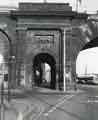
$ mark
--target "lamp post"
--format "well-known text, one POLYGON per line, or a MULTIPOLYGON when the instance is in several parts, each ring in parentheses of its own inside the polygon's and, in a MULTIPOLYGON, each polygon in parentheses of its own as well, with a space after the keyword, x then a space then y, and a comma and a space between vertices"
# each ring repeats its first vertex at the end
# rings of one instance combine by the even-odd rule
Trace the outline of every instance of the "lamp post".
POLYGON ((0 91, 1 95, 1 99, 0 100, 1 100, 0 107, 0 120, 4 120, 4 68, 3 57, 4 56, 0 55, 0 66, 2 67, 2 71, 1 75, 2 75, 0 82, 0 88, 1 86, 0 90, 2 91, 0 91))
POLYGON ((64 28, 63 39, 63 83, 64 87, 63 88, 65 93, 66 89, 66 28, 64 28))

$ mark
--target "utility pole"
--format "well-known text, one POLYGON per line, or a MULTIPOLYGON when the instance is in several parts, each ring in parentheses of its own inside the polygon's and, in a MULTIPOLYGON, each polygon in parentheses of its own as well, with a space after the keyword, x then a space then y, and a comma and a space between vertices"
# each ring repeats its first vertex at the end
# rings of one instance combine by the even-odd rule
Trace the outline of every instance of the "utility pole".
POLYGON ((0 86, 1 88, 1 98, 0 111, 0 120, 4 120, 4 63, 2 63, 2 81, 0 86))
POLYGON ((83 3, 82 2, 82 0, 76 0, 76 10, 78 13, 79 4, 83 3))
POLYGON ((76 0, 76 10, 78 13, 78 0, 76 0))
POLYGON ((47 0, 44 0, 44 3, 47 3, 47 0))

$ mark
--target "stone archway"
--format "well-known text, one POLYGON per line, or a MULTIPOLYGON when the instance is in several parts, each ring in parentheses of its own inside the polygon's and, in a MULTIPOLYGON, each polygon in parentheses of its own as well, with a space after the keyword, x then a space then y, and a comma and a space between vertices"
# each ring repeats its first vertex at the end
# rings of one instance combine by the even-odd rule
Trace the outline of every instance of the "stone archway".
POLYGON ((56 85, 56 63, 54 57, 47 53, 41 53, 37 54, 34 58, 33 63, 33 68, 34 82, 37 86, 48 87, 54 89, 55 89, 56 85), (48 68, 50 68, 50 73, 48 73, 49 77, 48 75, 49 78, 45 77, 46 75, 46 68, 50 67, 48 68), (49 65, 48 66, 48 67, 45 66, 49 65))

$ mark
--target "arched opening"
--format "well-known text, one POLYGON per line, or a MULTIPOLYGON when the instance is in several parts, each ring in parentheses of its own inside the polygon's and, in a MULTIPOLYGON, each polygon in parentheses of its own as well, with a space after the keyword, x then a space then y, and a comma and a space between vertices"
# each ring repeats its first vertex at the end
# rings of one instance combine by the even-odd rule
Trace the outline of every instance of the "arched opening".
POLYGON ((33 67, 34 79, 34 83, 38 86, 46 87, 50 88, 55 89, 56 83, 56 63, 54 59, 50 54, 46 53, 39 53, 41 54, 37 54, 34 58, 33 63, 33 67))
POLYGON ((0 33, 0 86, 3 81, 4 87, 8 87, 8 79, 9 75, 8 66, 9 59, 10 53, 9 55, 10 45, 9 47, 10 42, 9 44, 10 40, 9 41, 8 36, 5 32, 1 30, 0 33))
POLYGON ((83 83, 92 83, 96 84, 97 83, 98 85, 98 66, 97 68, 98 64, 98 37, 96 37, 96 38, 87 43, 82 49, 78 55, 76 63, 76 72, 78 77, 77 81, 83 83), (92 81, 91 79, 92 76, 92 81))

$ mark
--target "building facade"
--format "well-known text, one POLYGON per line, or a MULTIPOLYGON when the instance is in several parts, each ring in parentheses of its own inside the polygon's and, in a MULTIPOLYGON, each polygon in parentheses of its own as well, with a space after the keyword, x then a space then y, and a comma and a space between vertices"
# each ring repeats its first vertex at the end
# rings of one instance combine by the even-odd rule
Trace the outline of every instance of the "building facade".
POLYGON ((6 69, 9 68, 9 63, 10 61, 10 69, 8 72, 8 75, 10 70, 10 81, 11 86, 26 85, 30 86, 35 85, 39 86, 48 87, 54 89, 58 88, 59 89, 63 89, 64 85, 64 75, 66 79, 66 77, 66 76, 71 75, 71 80, 75 80, 76 75, 75 70, 76 60, 78 53, 87 41, 84 38, 82 34, 79 34, 80 30, 78 30, 80 26, 86 22, 87 16, 86 14, 81 13, 81 14, 73 11, 69 4, 57 3, 19 3, 19 8, 10 10, 9 12, 4 11, 0 13, 0 28, 7 33, 11 41, 10 45, 8 39, 1 31, 0 34, 0 44, 1 53, 4 57, 4 63, 6 63, 7 68, 5 66, 5 70, 6 69), (1 46, 3 43, 3 49, 1 46), (81 41, 81 37, 82 35, 82 39, 81 41), (45 70, 49 68, 47 71, 45 70), (47 72, 47 76, 45 73, 47 72))

